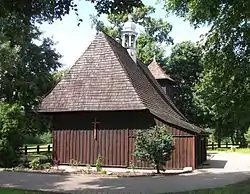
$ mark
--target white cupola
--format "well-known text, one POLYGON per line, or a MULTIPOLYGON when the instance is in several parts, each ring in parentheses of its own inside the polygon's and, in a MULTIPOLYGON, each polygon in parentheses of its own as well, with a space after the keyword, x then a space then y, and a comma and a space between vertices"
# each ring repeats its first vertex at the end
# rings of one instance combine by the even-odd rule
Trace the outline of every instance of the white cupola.
POLYGON ((124 23, 124 24, 123 28, 121 32, 122 42, 122 46, 126 48, 128 52, 132 59, 136 62, 136 41, 138 32, 137 34, 136 29, 136 24, 132 21, 132 17, 130 14, 128 17, 128 21, 124 23))

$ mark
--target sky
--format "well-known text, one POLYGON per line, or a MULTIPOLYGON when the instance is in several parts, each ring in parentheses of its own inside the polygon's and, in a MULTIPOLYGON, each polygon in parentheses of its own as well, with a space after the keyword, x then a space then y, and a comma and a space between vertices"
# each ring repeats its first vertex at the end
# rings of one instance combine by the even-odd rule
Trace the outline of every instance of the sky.
MULTIPOLYGON (((58 20, 51 24, 45 23, 39 26, 41 31, 43 32, 43 36, 52 38, 56 43, 55 49, 62 55, 61 61, 65 68, 72 66, 75 62, 81 55, 86 49, 93 39, 96 33, 91 27, 90 14, 96 14, 95 8, 91 3, 84 0, 79 0, 78 7, 79 13, 79 17, 84 21, 78 27, 77 25, 78 23, 77 18, 74 12, 66 16, 64 16, 62 20, 58 20)), ((189 23, 188 21, 183 21, 183 18, 179 18, 173 15, 166 16, 166 12, 162 9, 162 5, 155 5, 156 0, 143 0, 144 5, 151 5, 156 7, 156 13, 153 17, 165 19, 171 24, 172 24, 173 28, 170 34, 173 38, 175 44, 180 42, 189 40, 194 42, 198 41, 200 36, 208 31, 208 27, 202 27, 198 29, 194 29, 189 23)), ((166 54, 169 54, 171 50, 171 46, 166 47, 166 54)), ((102 16, 102 20, 106 20, 105 16, 102 16)))

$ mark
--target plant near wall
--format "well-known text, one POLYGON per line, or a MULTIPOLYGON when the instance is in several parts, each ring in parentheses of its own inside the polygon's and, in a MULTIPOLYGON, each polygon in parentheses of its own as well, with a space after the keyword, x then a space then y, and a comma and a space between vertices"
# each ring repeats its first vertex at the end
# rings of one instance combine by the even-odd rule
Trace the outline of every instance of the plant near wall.
POLYGON ((156 168, 158 175, 160 172, 160 168, 165 165, 166 161, 170 160, 172 151, 173 149, 173 139, 172 137, 167 130, 168 129, 164 126, 156 126, 146 130, 141 130, 137 132, 136 140, 135 145, 135 151, 134 153, 135 157, 136 157, 142 161, 151 162, 156 168))
POLYGON ((0 167, 11 167, 19 163, 20 155, 19 149, 23 144, 23 133, 24 135, 23 128, 23 120, 22 107, 17 104, 9 104, 1 102, 0 103, 0 167))
POLYGON ((97 172, 101 172, 102 170, 102 158, 100 154, 99 154, 97 159, 96 162, 96 170, 97 172))

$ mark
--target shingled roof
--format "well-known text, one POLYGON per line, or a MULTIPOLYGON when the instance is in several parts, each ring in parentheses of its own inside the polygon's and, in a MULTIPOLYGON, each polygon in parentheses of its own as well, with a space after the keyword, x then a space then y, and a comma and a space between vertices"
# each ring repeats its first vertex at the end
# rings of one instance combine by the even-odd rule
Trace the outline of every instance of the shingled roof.
POLYGON ((136 64, 129 55, 126 49, 109 36, 103 33, 99 33, 84 53, 76 62, 69 71, 48 95, 42 101, 39 108, 39 112, 58 112, 81 111, 106 111, 129 110, 148 110, 157 117, 166 122, 196 132, 201 132, 201 129, 189 123, 172 102, 166 94, 165 95, 160 86, 149 71, 145 65, 140 62, 136 64))
POLYGON ((174 81, 170 76, 166 74, 162 68, 157 62, 155 58, 154 58, 152 62, 150 63, 148 67, 150 71, 156 80, 157 79, 165 79, 169 80, 173 82, 174 81))

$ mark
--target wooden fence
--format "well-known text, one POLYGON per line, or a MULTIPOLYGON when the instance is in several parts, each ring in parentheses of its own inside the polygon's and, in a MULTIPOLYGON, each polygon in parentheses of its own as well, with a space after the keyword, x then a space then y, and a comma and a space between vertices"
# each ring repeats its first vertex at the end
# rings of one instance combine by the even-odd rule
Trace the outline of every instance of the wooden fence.
MULTIPOLYGON (((233 147, 238 148, 239 146, 239 144, 234 144, 224 143, 226 144, 221 144, 220 148, 222 148, 229 149, 233 147)), ((218 148, 218 144, 213 142, 209 144, 207 144, 207 149, 209 149, 214 150, 218 148)))
POLYGON ((51 153, 53 148, 52 145, 43 145, 29 146, 25 145, 24 147, 20 148, 20 150, 24 155, 33 154, 41 154, 46 152, 47 153, 51 153))
MULTIPOLYGON (((33 154, 39 154, 47 152, 45 153, 51 153, 53 149, 53 146, 51 145, 43 145, 29 146, 25 145, 24 147, 20 148, 20 150, 24 155, 33 154)), ((237 147, 238 149, 239 145, 240 144, 234 144, 224 143, 226 144, 221 144, 221 146, 220 148, 230 149, 232 147, 237 147)), ((209 144, 207 144, 207 149, 209 149, 214 150, 218 148, 218 144, 213 142, 209 144)))

